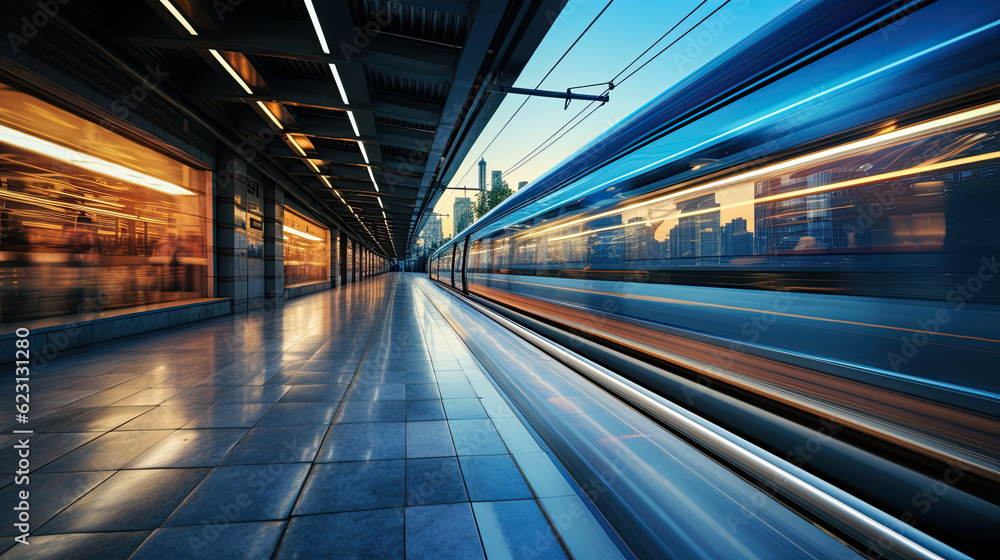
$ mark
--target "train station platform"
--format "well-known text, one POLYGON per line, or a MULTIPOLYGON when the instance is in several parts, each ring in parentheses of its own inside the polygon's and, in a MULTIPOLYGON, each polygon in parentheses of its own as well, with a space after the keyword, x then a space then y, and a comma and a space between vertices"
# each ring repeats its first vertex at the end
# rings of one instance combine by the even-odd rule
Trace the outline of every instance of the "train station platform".
MULTIPOLYGON (((390 274, 296 299, 277 307, 217 318, 66 352, 33 377, 30 449, 30 546, 15 546, 14 510, 3 511, 3 558, 94 559, 205 558, 221 559, 362 558, 527 558, 604 557, 617 551, 580 489, 515 412, 484 369, 416 284, 429 281, 412 275, 390 274), (552 521, 572 509, 574 522, 560 528, 552 521)), ((18 467, 13 447, 21 436, 4 435, 2 503, 17 504, 13 475, 18 467)))

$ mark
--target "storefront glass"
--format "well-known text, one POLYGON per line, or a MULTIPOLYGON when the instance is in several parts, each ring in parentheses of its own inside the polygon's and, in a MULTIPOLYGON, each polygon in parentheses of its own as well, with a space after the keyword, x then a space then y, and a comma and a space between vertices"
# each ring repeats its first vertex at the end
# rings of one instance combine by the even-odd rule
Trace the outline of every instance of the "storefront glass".
POLYGON ((329 264, 330 260, 329 241, 329 230, 293 211, 286 208, 284 226, 284 275, 286 287, 329 280, 329 264))
POLYGON ((0 83, 0 323, 15 323, 55 316, 97 313, 130 306, 214 296, 207 281, 210 265, 207 248, 212 245, 210 184, 211 172, 193 168, 113 132, 109 123, 95 124, 0 83))

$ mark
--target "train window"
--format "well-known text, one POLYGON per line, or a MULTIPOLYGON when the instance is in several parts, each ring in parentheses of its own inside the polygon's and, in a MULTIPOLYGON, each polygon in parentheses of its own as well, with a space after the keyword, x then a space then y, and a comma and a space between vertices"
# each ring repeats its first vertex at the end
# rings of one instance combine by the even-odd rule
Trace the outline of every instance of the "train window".
POLYGON ((623 199, 617 206, 581 214, 565 214, 563 209, 552 209, 554 218, 542 226, 523 225, 513 236, 508 228, 476 242, 472 250, 486 265, 474 269, 492 273, 563 275, 569 270, 631 274, 673 268, 745 266, 842 266, 846 262, 862 263, 872 254, 926 254, 994 245, 1000 236, 1000 191, 996 188, 1000 172, 1000 119, 969 119, 961 128, 944 124, 960 117, 951 116, 911 127, 922 132, 887 134, 884 143, 876 137, 827 149, 749 173, 737 173, 680 190, 665 189, 638 199, 623 199))

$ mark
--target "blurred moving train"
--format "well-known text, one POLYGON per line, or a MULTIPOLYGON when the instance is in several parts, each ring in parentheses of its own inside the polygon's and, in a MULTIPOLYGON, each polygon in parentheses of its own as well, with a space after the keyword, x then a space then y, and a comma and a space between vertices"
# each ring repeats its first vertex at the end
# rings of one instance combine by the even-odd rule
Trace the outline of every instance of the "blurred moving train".
POLYGON ((520 191, 437 251, 429 264, 431 278, 477 299, 657 391, 970 554, 996 553, 991 532, 999 525, 1000 453, 1000 263, 1000 2, 980 0, 841 2, 830 0, 801 3, 667 91, 520 191), (921 499, 926 488, 946 488, 921 499))

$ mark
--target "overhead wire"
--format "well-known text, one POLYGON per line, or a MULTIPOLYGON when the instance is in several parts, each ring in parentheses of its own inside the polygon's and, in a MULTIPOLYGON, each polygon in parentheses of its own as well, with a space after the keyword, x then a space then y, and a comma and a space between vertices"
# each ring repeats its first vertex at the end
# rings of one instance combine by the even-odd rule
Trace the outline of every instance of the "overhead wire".
MULTIPOLYGON (((537 90, 542 84, 582 38, 593 26, 612 4, 614 0, 609 0, 608 2, 552 66, 535 87, 537 90)), ((530 99, 530 96, 525 98, 512 115, 496 134, 457 182, 461 183, 476 164, 499 137, 520 111, 530 99)))
MULTIPOLYGON (((728 4, 732 0, 725 1, 637 68, 616 83, 614 82, 640 59, 705 4, 708 0, 703 0, 686 15, 617 74, 610 82, 615 87, 619 86, 678 42, 728 4)), ((576 114, 545 140, 532 150, 524 157, 501 174, 506 175, 515 171, 525 165, 557 142, 577 126, 583 122, 604 105, 603 103, 597 106, 581 119, 571 126, 575 119, 597 102, 592 100, 583 110, 576 114), (560 135, 553 140, 558 133, 560 135)), ((605 95, 611 91, 610 86, 600 95, 605 95)))

